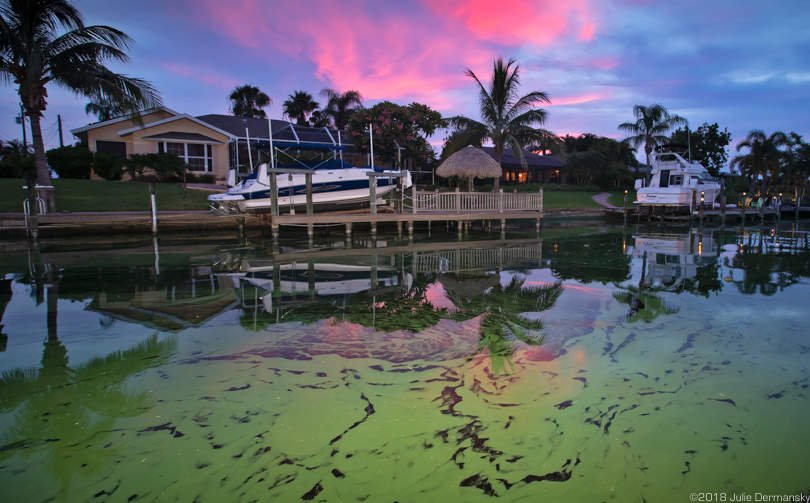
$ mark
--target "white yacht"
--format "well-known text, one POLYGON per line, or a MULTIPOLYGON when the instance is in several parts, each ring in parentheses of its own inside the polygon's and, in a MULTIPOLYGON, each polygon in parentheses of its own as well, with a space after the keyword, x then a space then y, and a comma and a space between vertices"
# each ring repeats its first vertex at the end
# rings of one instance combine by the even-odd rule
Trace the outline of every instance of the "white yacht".
POLYGON ((720 182, 712 177, 706 169, 698 162, 686 160, 679 154, 672 152, 657 152, 653 154, 652 169, 649 179, 637 179, 635 183, 637 194, 635 204, 639 206, 666 206, 692 209, 697 207, 702 202, 706 205, 712 206, 722 190, 720 182))

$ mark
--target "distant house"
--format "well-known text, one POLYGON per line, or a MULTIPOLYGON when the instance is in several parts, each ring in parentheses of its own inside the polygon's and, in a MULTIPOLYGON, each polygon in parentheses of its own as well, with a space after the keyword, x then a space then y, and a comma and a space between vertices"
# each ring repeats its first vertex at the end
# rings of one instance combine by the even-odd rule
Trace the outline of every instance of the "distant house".
MULTIPOLYGON (((269 150, 268 120, 216 114, 194 116, 178 113, 166 107, 145 111, 138 119, 130 116, 99 122, 71 130, 93 152, 104 152, 124 157, 135 154, 168 153, 181 157, 192 171, 200 174, 211 173, 218 180, 225 180, 229 169, 237 167, 246 172, 250 158, 256 165, 260 158, 260 151, 264 149, 265 160, 269 150)), ((274 145, 280 148, 306 147, 330 156, 335 151, 348 149, 354 152, 354 146, 336 131, 323 128, 311 128, 296 126, 286 121, 272 119, 274 145)))
MULTIPOLYGON (((515 156, 511 149, 505 147, 501 161, 503 171, 502 180, 506 183, 520 184, 525 183, 560 183, 561 177, 561 170, 564 164, 562 160, 556 155, 539 155, 528 150, 523 151, 526 162, 526 168, 524 168, 519 158, 515 156)), ((484 151, 498 161, 494 147, 483 147, 484 151)))

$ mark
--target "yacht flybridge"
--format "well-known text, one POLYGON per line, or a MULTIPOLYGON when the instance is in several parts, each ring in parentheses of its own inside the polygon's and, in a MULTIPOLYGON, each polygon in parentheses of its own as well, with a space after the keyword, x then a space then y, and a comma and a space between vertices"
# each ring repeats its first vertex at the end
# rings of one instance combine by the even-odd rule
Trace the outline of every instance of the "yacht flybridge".
POLYGON ((637 179, 635 183, 637 194, 635 205, 640 206, 652 207, 656 206, 694 209, 701 204, 712 206, 722 190, 720 182, 712 177, 706 169, 700 163, 688 160, 674 152, 666 151, 653 153, 652 169, 649 179, 637 179))

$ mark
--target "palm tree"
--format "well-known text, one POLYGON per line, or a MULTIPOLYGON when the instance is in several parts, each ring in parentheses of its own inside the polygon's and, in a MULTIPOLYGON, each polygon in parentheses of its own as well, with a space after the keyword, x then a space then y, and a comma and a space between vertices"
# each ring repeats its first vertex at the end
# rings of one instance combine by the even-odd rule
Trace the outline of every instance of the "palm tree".
POLYGON ((96 115, 99 122, 105 121, 124 115, 128 112, 122 109, 120 105, 104 100, 104 98, 100 96, 95 96, 85 106, 85 113, 88 115, 96 115))
POLYGON ((306 126, 308 123, 307 119, 310 114, 318 108, 319 104, 315 102, 312 95, 304 91, 297 91, 291 94, 283 104, 284 112, 290 119, 295 119, 298 126, 306 126))
POLYGON ((363 107, 362 98, 359 92, 355 90, 351 90, 341 93, 330 88, 326 88, 321 91, 321 95, 327 98, 327 104, 324 109, 324 113, 331 117, 334 125, 337 129, 341 130, 345 129, 353 112, 357 109, 363 107))
MULTIPOLYGON (((116 73, 105 66, 106 60, 125 62, 129 59, 125 52, 131 41, 125 33, 108 26, 84 26, 80 12, 67 0, 0 0, 0 79, 16 84, 26 114, 30 119, 38 185, 51 186, 41 128, 41 119, 47 104, 46 85, 52 82, 67 88, 80 95, 91 97, 99 96, 108 101, 119 104, 123 109, 135 111, 160 105, 160 98, 155 89, 146 81, 116 73)), ((51 210, 55 210, 54 191, 50 190, 42 194, 47 200, 51 210)))
POLYGON ((737 145, 736 149, 739 153, 742 149, 748 149, 748 153, 735 156, 730 163, 731 168, 738 167, 743 175, 747 176, 751 185, 750 190, 754 191, 755 180, 761 179, 760 191, 763 196, 766 192, 769 178, 778 176, 786 153, 783 148, 788 147, 790 143, 788 137, 782 132, 777 131, 768 136, 761 130, 752 130, 744 140, 737 145))
POLYGON ((229 97, 231 104, 230 109, 234 116, 253 118, 266 118, 266 113, 261 109, 272 104, 272 99, 257 87, 247 84, 234 88, 229 97))
MULTIPOLYGON (((497 161, 502 164, 504 147, 509 146, 525 169, 527 165, 523 151, 524 147, 547 140, 552 134, 544 129, 534 128, 545 123, 547 112, 543 109, 534 107, 540 103, 551 103, 546 93, 541 91, 532 91, 522 96, 518 95, 520 84, 519 73, 520 67, 513 58, 505 62, 501 57, 493 62, 492 81, 486 87, 471 69, 467 69, 466 75, 474 80, 478 86, 481 122, 461 116, 452 117, 447 120, 456 130, 452 135, 455 146, 462 147, 469 144, 480 144, 487 139, 493 143, 497 161)), ((500 177, 495 177, 494 190, 498 189, 500 177)))
POLYGON ((687 120, 675 114, 670 114, 661 104, 654 104, 649 106, 635 105, 633 109, 633 114, 636 119, 636 122, 626 122, 619 125, 618 129, 632 134, 625 140, 637 147, 644 143, 647 165, 650 165, 650 156, 655 146, 669 141, 668 134, 671 129, 677 126, 687 126, 687 120))

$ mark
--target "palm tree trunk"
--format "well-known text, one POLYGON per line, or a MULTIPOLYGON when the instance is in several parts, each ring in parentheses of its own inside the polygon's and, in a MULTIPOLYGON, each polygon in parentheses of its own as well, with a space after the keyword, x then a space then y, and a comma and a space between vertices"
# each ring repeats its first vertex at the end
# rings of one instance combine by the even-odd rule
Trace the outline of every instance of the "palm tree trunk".
MULTIPOLYGON (((500 188, 500 175, 494 177, 493 188, 493 192, 498 192, 500 188)), ((502 163, 503 151, 503 146, 497 153, 498 159, 498 163, 501 167, 501 174, 503 171, 502 163)))
MULTIPOLYGON (((36 172, 36 183, 41 186, 52 187, 52 183, 49 172, 42 135, 40 121, 40 115, 37 113, 30 113, 29 116, 31 125, 32 141, 34 149, 34 153, 36 172)), ((40 192, 39 196, 46 200, 49 212, 56 212, 54 189, 47 189, 40 192)))

